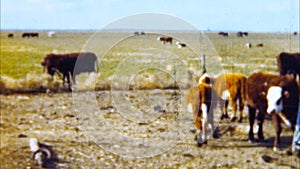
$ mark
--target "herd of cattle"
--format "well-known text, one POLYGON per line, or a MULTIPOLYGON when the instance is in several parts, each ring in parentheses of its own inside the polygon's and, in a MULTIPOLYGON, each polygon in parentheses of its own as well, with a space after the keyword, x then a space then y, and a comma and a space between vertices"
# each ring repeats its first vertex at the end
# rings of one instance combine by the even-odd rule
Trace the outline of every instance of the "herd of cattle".
POLYGON ((229 118, 227 111, 228 104, 230 101, 233 109, 233 115, 230 120, 235 122, 236 118, 237 106, 240 112, 238 121, 242 123, 244 105, 247 103, 249 115, 248 114, 249 126, 248 140, 252 142, 257 140, 254 137, 254 124, 256 120, 258 127, 258 141, 264 140, 263 127, 265 116, 271 116, 272 121, 276 132, 273 150, 278 150, 280 142, 280 136, 282 129, 281 122, 283 122, 293 129, 295 126, 298 112, 299 96, 300 58, 300 53, 288 53, 282 52, 277 57, 278 69, 281 75, 276 75, 267 73, 259 72, 254 73, 248 77, 244 75, 236 73, 226 73, 214 78, 205 73, 199 78, 198 85, 190 88, 186 95, 187 110, 194 115, 194 124, 197 132, 196 135, 197 145, 201 146, 207 142, 207 131, 209 123, 213 129, 213 121, 211 117, 215 107, 220 106, 222 112, 221 119, 229 118))
MULTIPOLYGON (((214 78, 205 73, 199 78, 198 85, 190 88, 186 95, 187 110, 194 115, 194 123, 196 130, 196 135, 197 145, 201 146, 207 142, 208 129, 209 125, 214 131, 213 118, 213 112, 215 108, 219 106, 221 110, 221 120, 228 118, 228 106, 230 102, 233 110, 233 115, 230 121, 235 121, 242 122, 244 105, 247 103, 248 109, 249 131, 248 138, 251 142, 255 141, 253 128, 256 120, 258 127, 258 140, 264 140, 263 127, 265 116, 271 116, 276 133, 274 141, 274 150, 278 150, 280 142, 280 136, 282 129, 281 122, 283 122, 293 129, 294 129, 298 112, 299 97, 300 57, 300 53, 288 53, 282 52, 277 57, 278 68, 280 75, 276 75, 267 73, 259 72, 254 73, 248 77, 242 74, 234 73, 226 73, 214 78), (239 117, 237 118, 237 111, 239 111, 239 117)), ((41 64, 49 75, 54 76, 55 73, 62 74, 63 85, 67 78, 68 87, 71 92, 72 88, 72 80, 75 84, 75 75, 84 72, 95 72, 97 64, 97 56, 91 52, 83 52, 79 53, 59 54, 52 53, 45 56, 41 64)), ((172 44, 174 38, 167 36, 160 36, 156 39, 164 44, 172 44)), ((38 33, 27 32, 22 34, 22 37, 38 37, 38 33)), ((186 47, 186 43, 176 42, 179 48, 186 47)), ((238 32, 238 36, 248 36, 248 32, 238 32)), ((144 35, 144 32, 135 32, 134 35, 137 36, 144 35)), ((218 34, 225 36, 229 36, 225 31, 218 34)), ((218 137, 216 133, 212 133, 214 138, 218 137)), ((14 37, 10 33, 8 37, 14 37)))
MULTIPOLYGON (((39 33, 37 32, 23 32, 21 35, 22 38, 35 38, 33 37, 37 38, 39 37, 39 33)), ((47 33, 48 37, 53 37, 55 36, 55 32, 54 31, 50 31, 48 32, 47 33)), ((9 38, 14 38, 15 36, 15 34, 13 33, 8 33, 7 36, 9 38)))

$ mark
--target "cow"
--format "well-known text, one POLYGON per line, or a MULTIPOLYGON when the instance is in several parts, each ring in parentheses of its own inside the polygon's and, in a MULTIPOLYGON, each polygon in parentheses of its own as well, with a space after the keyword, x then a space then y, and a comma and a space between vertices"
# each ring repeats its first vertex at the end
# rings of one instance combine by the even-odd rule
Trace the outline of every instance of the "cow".
POLYGON ((283 76, 271 74, 260 72, 256 72, 249 76, 246 83, 246 92, 247 104, 249 111, 249 130, 248 137, 249 141, 253 142, 254 141, 253 127, 255 119, 256 119, 258 126, 258 137, 259 141, 264 140, 263 131, 263 123, 266 115, 271 116, 276 133, 273 146, 273 150, 276 151, 279 149, 280 140, 280 136, 282 128, 281 125, 281 121, 285 122, 289 126, 293 129, 294 127, 298 109, 299 97, 299 93, 297 84, 294 78, 289 76, 283 76))
POLYGON ((157 39, 157 40, 162 42, 164 44, 168 43, 172 44, 173 38, 168 36, 159 36, 157 39))
POLYGON ((187 46, 186 43, 181 42, 177 41, 176 44, 178 48, 183 48, 187 46))
POLYGON ((26 38, 27 36, 27 38, 34 37, 38 38, 39 34, 36 32, 26 32, 22 34, 22 38, 26 38))
POLYGON ((290 74, 294 76, 295 79, 297 75, 300 76, 300 53, 291 53, 281 52, 277 57, 277 64, 280 75, 285 75, 290 74))
POLYGON ((265 45, 262 43, 258 43, 260 44, 256 44, 256 47, 263 47, 265 45))
POLYGON ((140 34, 140 33, 136 31, 135 33, 134 31, 134 36, 139 36, 140 34))
MULTIPOLYGON (((199 84, 196 86, 192 86, 188 91, 186 95, 186 100, 187 108, 188 112, 193 114, 194 120, 194 125, 196 129, 196 132, 195 139, 197 142, 197 146, 200 147, 204 144, 207 144, 208 127, 208 123, 212 124, 211 125, 211 129, 213 130, 214 129, 213 124, 213 112, 212 112, 216 104, 214 102, 214 93, 210 85, 208 84, 202 83, 204 84, 199 84)), ((215 138, 217 138, 216 134, 214 131, 213 136, 215 138)))
POLYGON ((219 75, 217 78, 210 78, 212 77, 205 78, 201 77, 199 81, 206 81, 205 83, 210 82, 208 83, 212 83, 212 87, 213 89, 216 93, 218 97, 218 101, 222 112, 221 119, 222 120, 228 118, 229 118, 228 113, 228 108, 229 102, 230 102, 233 109, 233 116, 231 117, 231 121, 235 121, 237 119, 236 115, 237 111, 237 106, 239 106, 239 117, 238 122, 242 122, 244 105, 246 100, 245 91, 245 84, 247 79, 245 75, 234 73, 227 73, 219 75))
POLYGON ((55 32, 54 31, 51 31, 47 32, 47 34, 49 38, 54 37, 55 37, 55 32))
POLYGON ((220 35, 224 37, 228 37, 229 35, 229 33, 225 32, 219 32, 218 35, 220 35))
POLYGON ((14 36, 14 34, 13 33, 9 33, 8 36, 8 38, 13 38, 14 36))
POLYGON ((97 61, 97 57, 94 53, 90 52, 80 52, 82 53, 76 52, 78 53, 59 54, 55 54, 51 53, 46 55, 43 62, 41 64, 47 69, 47 73, 51 75, 52 76, 52 78, 55 73, 55 72, 59 72, 63 74, 62 81, 63 79, 63 84, 65 84, 65 78, 67 78, 68 86, 69 86, 69 90, 72 91, 71 86, 70 76, 72 76, 74 84, 75 82, 75 77, 76 75, 81 73, 82 72, 95 72, 95 66, 97 61))
POLYGON ((252 48, 252 44, 250 43, 246 43, 245 47, 246 46, 248 48, 252 48))

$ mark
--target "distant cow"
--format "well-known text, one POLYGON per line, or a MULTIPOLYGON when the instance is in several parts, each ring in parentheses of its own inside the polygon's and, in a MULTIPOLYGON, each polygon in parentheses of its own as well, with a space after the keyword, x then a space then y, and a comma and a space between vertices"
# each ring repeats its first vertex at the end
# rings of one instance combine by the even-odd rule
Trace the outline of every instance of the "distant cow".
POLYGON ((263 47, 265 45, 262 43, 258 43, 260 44, 256 44, 256 47, 263 47))
POLYGON ((13 38, 14 36, 14 34, 13 33, 9 33, 8 36, 8 38, 13 38))
POLYGON ((248 32, 237 32, 237 37, 241 37, 248 36, 248 32))
POLYGON ((246 76, 242 75, 243 74, 231 73, 226 73, 221 75, 216 78, 200 78, 200 81, 205 81, 205 83, 210 82, 208 83, 212 83, 213 90, 215 91, 217 95, 219 100, 219 104, 222 112, 221 119, 222 120, 226 118, 229 118, 228 113, 228 106, 229 102, 231 103, 233 110, 233 117, 232 115, 231 121, 235 121, 237 119, 236 114, 237 110, 237 106, 239 106, 239 117, 238 121, 242 123, 243 114, 244 104, 246 100, 245 91, 246 76))
POLYGON ((139 32, 135 31, 137 32, 134 32, 135 37, 136 36, 139 36, 140 35, 139 32))
POLYGON ((49 54, 45 56, 44 60, 41 64, 46 68, 48 73, 52 76, 53 76, 55 72, 59 72, 63 74, 62 81, 63 79, 63 85, 65 82, 65 78, 67 78, 67 80, 69 87, 70 92, 71 90, 71 85, 70 76, 72 76, 74 84, 75 82, 75 77, 76 75, 81 73, 82 72, 95 72, 95 67, 97 60, 97 58, 95 54, 91 52, 83 52, 81 53, 57 54, 49 54))
POLYGON ((229 33, 225 32, 219 32, 218 35, 220 35, 224 37, 228 37, 229 35, 229 33))
POLYGON ((176 44, 178 48, 183 48, 187 46, 186 43, 180 42, 177 41, 176 44))
POLYGON ((159 36, 157 39, 157 40, 162 42, 164 44, 168 43, 172 44, 173 38, 168 36, 159 36))
POLYGON ((36 32, 26 32, 22 34, 22 38, 26 38, 27 36, 27 38, 34 37, 38 38, 39 34, 36 32))
POLYGON ((50 31, 48 32, 47 33, 48 37, 51 37, 49 38, 54 37, 55 37, 55 32, 54 31, 50 31))
POLYGON ((212 90, 211 86, 207 84, 199 84, 196 86, 194 86, 190 88, 186 95, 186 100, 187 108, 188 112, 192 113, 194 117, 194 125, 196 129, 196 134, 195 138, 197 142, 198 147, 202 146, 202 145, 207 143, 208 127, 208 123, 212 124, 211 125, 211 129, 213 130, 213 116, 212 111, 214 108, 216 104, 214 102, 214 93, 212 90))
POLYGON ((266 115, 271 115, 273 123, 276 133, 274 141, 273 149, 276 151, 279 147, 280 141, 280 136, 282 129, 280 124, 282 120, 293 129, 295 124, 298 110, 299 97, 299 93, 297 84, 294 79, 294 78, 286 76, 282 76, 258 72, 259 73, 254 73, 247 79, 246 86, 246 92, 247 102, 249 110, 249 124, 250 128, 248 137, 249 141, 254 141, 253 126, 256 118, 258 126, 258 136, 259 140, 264 140, 263 131, 263 123, 266 115))
POLYGON ((280 73, 280 75, 284 75, 291 74, 296 78, 297 75, 300 76, 300 53, 291 53, 281 52, 277 57, 277 61, 278 69, 280 73))

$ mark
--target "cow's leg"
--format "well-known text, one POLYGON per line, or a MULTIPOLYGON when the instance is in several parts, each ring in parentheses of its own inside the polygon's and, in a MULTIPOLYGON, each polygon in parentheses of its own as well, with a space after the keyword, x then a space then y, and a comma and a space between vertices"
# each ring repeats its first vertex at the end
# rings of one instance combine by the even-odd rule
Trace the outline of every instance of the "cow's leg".
POLYGON ((202 124, 201 117, 197 116, 195 116, 194 124, 196 129, 196 134, 195 138, 197 141, 197 146, 200 147, 203 145, 202 134, 203 136, 203 130, 202 126, 203 126, 202 124))
POLYGON ((274 113, 273 115, 272 113, 272 120, 274 127, 274 128, 276 132, 276 136, 275 134, 273 149, 274 151, 278 151, 279 149, 280 140, 280 136, 282 129, 280 122, 279 116, 278 115, 274 113))
POLYGON ((63 78, 62 76, 63 83, 63 87, 65 84, 66 73, 63 73, 63 78))
POLYGON ((244 104, 243 100, 240 96, 239 99, 239 118, 238 122, 242 122, 243 118, 243 114, 244 104))
POLYGON ((251 142, 255 141, 254 140, 253 127, 255 119, 255 117, 256 109, 251 107, 248 105, 249 113, 248 120, 249 118, 249 127, 248 140, 251 142))
POLYGON ((69 91, 72 91, 71 83, 70 76, 71 73, 69 71, 67 77, 68 87, 69 91))
POLYGON ((221 120, 226 119, 224 118, 229 118, 228 113, 228 107, 229 101, 227 100, 220 99, 220 104, 222 112, 221 120))
POLYGON ((257 123, 259 128, 258 131, 258 135, 259 141, 263 141, 264 140, 263 131, 263 124, 265 116, 264 112, 260 111, 259 110, 257 117, 257 123))
POLYGON ((236 115, 237 109, 237 98, 231 98, 233 99, 229 99, 231 100, 231 104, 233 109, 233 118, 232 116, 231 121, 235 121, 237 119, 236 115))

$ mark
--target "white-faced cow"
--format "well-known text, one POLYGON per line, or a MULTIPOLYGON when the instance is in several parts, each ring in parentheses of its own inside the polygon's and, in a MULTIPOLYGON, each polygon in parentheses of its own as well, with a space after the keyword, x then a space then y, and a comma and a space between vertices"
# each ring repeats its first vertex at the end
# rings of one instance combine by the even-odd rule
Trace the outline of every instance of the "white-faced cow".
MULTIPOLYGON (((214 129, 213 120, 213 114, 212 110, 213 110, 216 104, 214 101, 214 93, 210 85, 208 84, 199 84, 196 86, 192 86, 189 90, 186 95, 186 100, 187 108, 188 112, 192 113, 194 117, 194 125, 196 129, 196 134, 195 139, 197 140, 197 144, 199 147, 207 143, 208 128, 208 124, 211 124, 211 129, 213 130, 214 129)), ((213 137, 216 138, 216 133, 213 133, 213 137)))
POLYGON ((242 123, 243 114, 244 104, 246 100, 245 91, 246 76, 245 76, 241 74, 233 73, 224 73, 226 74, 222 74, 216 78, 207 77, 203 76, 199 79, 199 83, 208 83, 206 82, 212 83, 212 87, 214 91, 215 91, 218 97, 220 107, 222 112, 221 119, 222 120, 226 118, 229 118, 228 113, 228 108, 229 102, 231 103, 233 110, 233 117, 232 115, 231 121, 235 121, 237 119, 236 114, 238 105, 239 107, 239 117, 238 121, 242 123))
POLYGON ((173 38, 168 36, 159 36, 157 39, 157 40, 162 42, 164 44, 168 43, 172 44, 173 38))
POLYGON ((97 58, 95 54, 91 52, 81 52, 83 53, 78 53, 58 54, 52 54, 52 53, 45 56, 44 60, 41 64, 46 68, 48 73, 52 76, 53 76, 55 72, 59 72, 63 74, 63 85, 65 82, 65 78, 67 78, 67 80, 69 87, 70 92, 71 90, 71 85, 70 76, 74 77, 73 78, 73 82, 75 83, 75 77, 76 75, 81 73, 82 72, 95 72, 95 68, 97 60, 97 58))
POLYGON ((246 86, 246 92, 247 102, 249 110, 249 124, 250 128, 248 137, 249 141, 254 141, 253 125, 256 118, 259 129, 258 127, 258 136, 259 140, 264 140, 263 131, 263 124, 265 115, 271 115, 273 123, 276 133, 273 148, 275 151, 278 150, 280 142, 281 126, 281 121, 285 122, 285 123, 293 128, 294 126, 298 110, 299 97, 299 93, 297 84, 293 78, 288 76, 282 76, 270 74, 259 72, 253 74, 247 79, 246 86))

